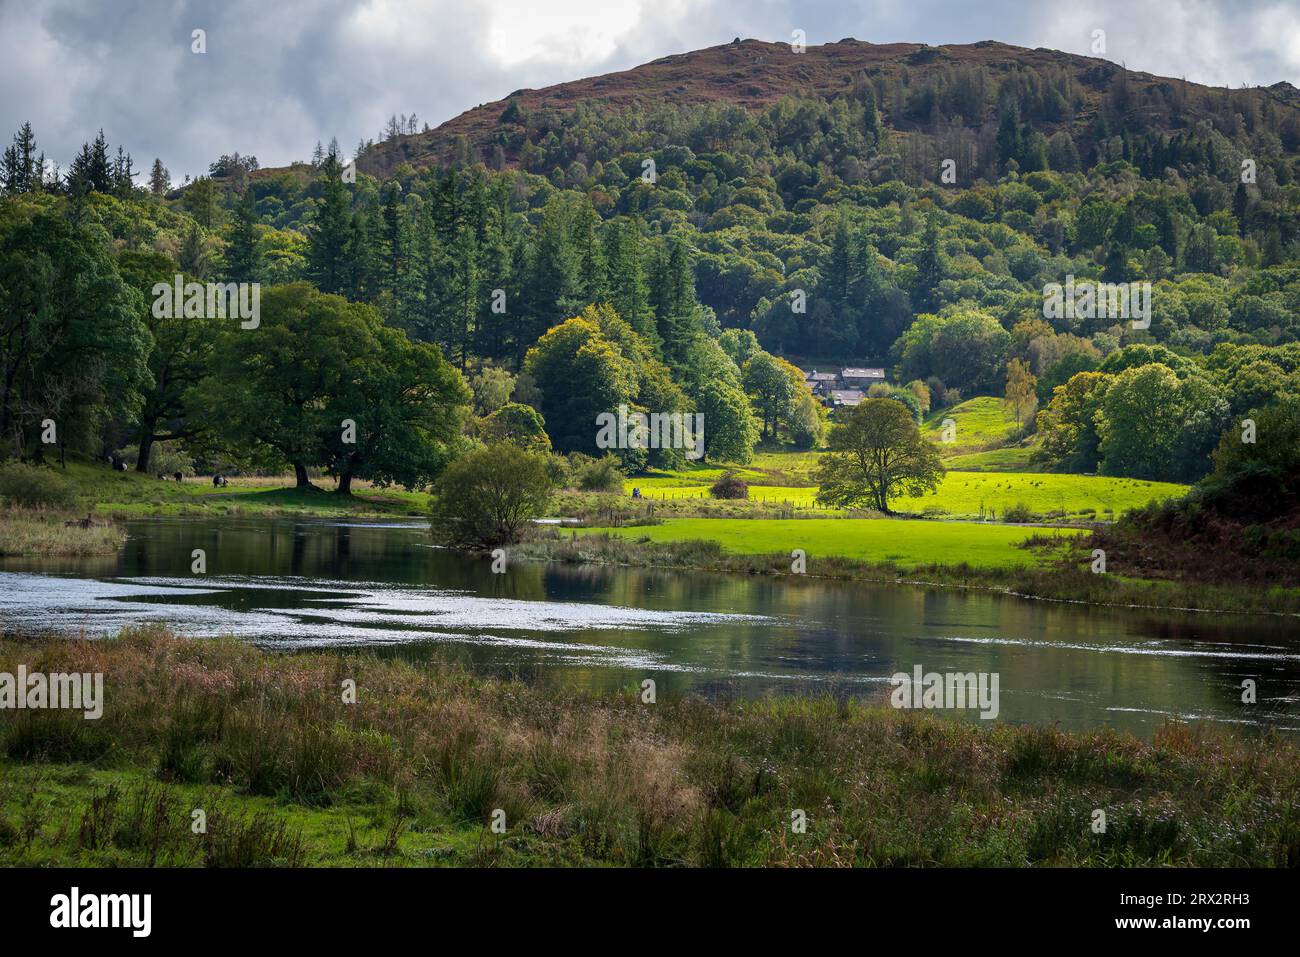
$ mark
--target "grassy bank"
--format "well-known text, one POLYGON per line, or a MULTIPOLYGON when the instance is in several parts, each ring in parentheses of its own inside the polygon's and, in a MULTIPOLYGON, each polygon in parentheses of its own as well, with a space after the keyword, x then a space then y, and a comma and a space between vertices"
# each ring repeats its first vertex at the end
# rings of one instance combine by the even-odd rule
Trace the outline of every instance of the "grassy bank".
POLYGON ((130 471, 117 472, 101 464, 70 460, 65 469, 55 466, 51 470, 75 484, 78 494, 98 515, 125 518, 159 515, 246 516, 307 515, 326 517, 374 517, 426 513, 430 496, 392 488, 376 489, 364 482, 355 483, 352 497, 334 495, 330 480, 319 480, 320 487, 298 490, 289 477, 247 477, 230 479, 227 487, 215 488, 210 478, 190 478, 178 483, 130 471))
MULTIPOLYGON (((780 520, 706 518, 702 519, 669 519, 658 525, 604 529, 578 529, 579 534, 608 534, 657 543, 708 540, 717 542, 725 552, 750 555, 785 554, 788 567, 792 550, 801 548, 810 559, 832 558, 886 564, 905 569, 932 565, 965 563, 978 568, 996 568, 1040 564, 1050 556, 1021 547, 1041 529, 991 524, 895 519, 815 518, 780 520)), ((1084 534, 1079 529, 1060 529, 1060 536, 1084 534)))
POLYGON ((53 512, 7 510, 0 512, 0 557, 24 556, 83 557, 115 554, 126 540, 125 530, 112 523, 98 523, 87 526, 81 524, 67 525, 70 516, 53 512))
MULTIPOLYGON (((810 554, 805 575, 836 580, 929 585, 990 590, 1030 598, 1110 606, 1271 614, 1300 614, 1300 589, 1289 587, 1191 582, 1127 576, 1114 568, 1107 574, 1093 574, 1087 566, 1088 539, 1063 529, 1039 530, 1025 539, 1026 559, 1020 563, 975 565, 962 553, 947 554, 945 562, 905 566, 885 560, 863 561, 832 555, 820 557, 810 554)), ((513 555, 526 560, 694 569, 752 575, 800 576, 793 574, 791 552, 726 551, 718 540, 652 541, 653 531, 663 525, 614 529, 549 530, 512 549, 513 555)), ((885 533, 896 523, 880 521, 885 533)), ((708 520, 705 530, 719 524, 708 520)))
POLYGON ((96 722, 62 711, 0 711, 0 863, 12 865, 699 865, 1082 865, 1294 865, 1300 862, 1300 752, 1285 738, 1248 740, 1185 725, 1167 725, 1150 744, 1110 732, 1086 734, 953 721, 871 704, 788 698, 725 705, 685 699, 643 704, 636 692, 598 697, 477 678, 460 671, 350 654, 272 655, 232 641, 186 641, 158 631, 137 631, 107 642, 0 643, 0 669, 105 673, 105 714, 96 722), (1106 810, 1108 829, 1095 835, 1088 826, 1095 808, 1106 810), (191 830, 196 808, 206 813, 206 834, 191 830), (343 703, 340 687, 356 682, 356 704, 343 703), (791 830, 795 811, 806 813, 806 834, 791 830), (490 821, 504 811, 505 833, 492 833, 490 821))

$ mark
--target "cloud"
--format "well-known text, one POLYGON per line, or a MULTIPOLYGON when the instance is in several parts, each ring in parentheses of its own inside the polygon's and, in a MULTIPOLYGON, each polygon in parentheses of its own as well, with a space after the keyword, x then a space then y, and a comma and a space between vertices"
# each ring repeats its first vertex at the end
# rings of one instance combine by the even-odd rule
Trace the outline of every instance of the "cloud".
POLYGON ((143 168, 159 155, 175 175, 198 173, 222 152, 254 153, 265 166, 307 158, 316 142, 336 135, 348 154, 359 140, 377 135, 390 114, 414 112, 431 126, 523 87, 535 87, 631 67, 655 58, 728 41, 735 36, 787 41, 796 27, 815 45, 849 36, 874 42, 966 43, 984 39, 1089 54, 1093 29, 1107 30, 1107 57, 1136 69, 1220 85, 1269 84, 1283 79, 1300 84, 1300 11, 1283 2, 1180 0, 1138 5, 1129 0, 1086 0, 1057 6, 992 0, 979 4, 950 0, 434 0, 115 0, 110 4, 86 4, 80 0, 0 0, 0 137, 30 119, 42 148, 63 165, 102 126, 111 144, 123 144, 143 168), (190 52, 192 30, 206 30, 207 53, 190 52))

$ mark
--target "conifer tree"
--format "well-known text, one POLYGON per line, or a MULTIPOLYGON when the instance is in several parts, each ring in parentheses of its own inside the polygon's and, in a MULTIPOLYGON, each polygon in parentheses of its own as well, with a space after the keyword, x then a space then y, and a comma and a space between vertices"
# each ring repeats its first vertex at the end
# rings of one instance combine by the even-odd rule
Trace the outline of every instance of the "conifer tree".
POLYGON ((150 192, 155 196, 161 197, 171 190, 170 172, 164 167, 159 157, 154 159, 150 174, 149 185, 150 192))
POLYGON ((237 208, 230 240, 225 253, 226 280, 234 282, 260 282, 262 258, 256 231, 257 216, 252 191, 247 191, 237 208))
POLYGON ((331 150, 322 163, 323 195, 308 231, 308 247, 306 257, 306 273, 320 291, 328 293, 344 293, 350 282, 347 264, 347 251, 352 229, 348 189, 341 179, 342 170, 335 151, 331 150))

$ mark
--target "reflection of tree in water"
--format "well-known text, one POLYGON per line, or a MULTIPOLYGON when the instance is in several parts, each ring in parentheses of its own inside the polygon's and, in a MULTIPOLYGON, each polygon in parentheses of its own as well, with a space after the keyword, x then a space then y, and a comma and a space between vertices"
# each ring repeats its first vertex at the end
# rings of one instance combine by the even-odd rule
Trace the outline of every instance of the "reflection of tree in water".
POLYGON ((351 546, 351 528, 347 526, 338 526, 335 530, 334 569, 336 574, 342 575, 346 574, 347 569, 350 564, 351 546))
POLYGON ((307 539, 307 533, 293 527, 290 532, 292 542, 290 566, 290 573, 295 576, 302 575, 304 571, 307 539))

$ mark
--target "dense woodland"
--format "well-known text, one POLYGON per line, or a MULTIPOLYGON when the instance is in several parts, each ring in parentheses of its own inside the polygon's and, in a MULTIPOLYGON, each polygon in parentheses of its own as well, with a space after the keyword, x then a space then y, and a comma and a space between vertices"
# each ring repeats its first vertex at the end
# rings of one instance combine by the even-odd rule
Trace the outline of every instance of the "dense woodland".
MULTIPOLYGON (((336 143, 285 169, 261 169, 252 156, 221 154, 205 177, 176 185, 160 160, 144 175, 99 132, 63 171, 44 157, 29 124, 16 134, 0 168, 0 432, 5 454, 48 459, 42 422, 58 423, 58 452, 122 453, 152 472, 170 455, 220 468, 323 469, 346 491, 353 478, 423 486, 455 455, 498 438, 595 457, 595 415, 614 408, 705 413, 708 460, 745 463, 758 445, 818 447, 827 415, 799 370, 848 360, 887 366, 894 385, 877 389, 902 401, 915 418, 978 394, 1029 394, 1026 422, 1042 467, 1191 482, 1211 471, 1213 449, 1248 416, 1300 398, 1300 110, 1280 92, 1211 90, 1176 81, 1139 85, 1117 68, 1084 87, 1072 71, 915 65, 908 71, 860 77, 834 93, 799 92, 757 110, 723 103, 615 108, 591 99, 563 112, 505 101, 489 141, 457 140, 446 163, 388 163, 382 180, 363 172, 374 157, 417 134, 415 116, 393 119, 379 139, 358 145, 353 184, 336 143), (248 331, 231 319, 154 318, 150 288, 180 272, 193 281, 262 283, 261 328, 248 331), (1142 331, 1119 319, 1044 319, 1044 287, 1064 280, 1153 283, 1152 323, 1142 331), (342 420, 355 421, 358 441, 340 443, 342 420), (955 160, 955 183, 942 181, 943 160, 955 160)), ((624 469, 681 464, 680 449, 618 450, 624 469)))

